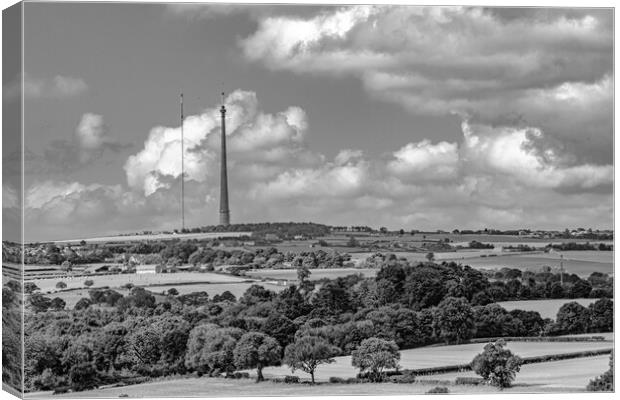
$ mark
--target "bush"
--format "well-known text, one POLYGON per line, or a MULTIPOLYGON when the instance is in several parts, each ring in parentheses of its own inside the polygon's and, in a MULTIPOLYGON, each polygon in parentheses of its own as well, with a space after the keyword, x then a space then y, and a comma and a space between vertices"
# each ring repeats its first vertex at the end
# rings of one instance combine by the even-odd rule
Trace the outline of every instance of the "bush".
POLYGON ((299 377, 295 376, 292 376, 288 375, 284 377, 284 383, 299 383, 300 381, 299 377))
POLYGON ((413 374, 404 374, 402 375, 396 375, 389 377, 389 381, 393 383, 397 383, 406 384, 414 383, 416 380, 416 376, 413 374))
POLYGON ((346 383, 346 380, 342 378, 338 377, 330 377, 329 379, 329 383, 335 384, 339 384, 346 383))
POLYGON ((345 382, 345 383, 349 384, 353 384, 362 383, 366 382, 366 380, 358 378, 353 378, 353 377, 351 378, 347 378, 345 382))
POLYGON ((614 392, 614 387, 613 380, 614 382, 613 359, 613 353, 610 357, 610 369, 604 373, 600 376, 590 381, 586 389, 589 391, 599 391, 614 392))
POLYGON ((456 385, 479 385, 485 382, 483 378, 471 377, 457 377, 455 381, 456 385))
POLYGON ((438 386, 434 388, 433 388, 426 392, 426 394, 444 394, 449 393, 449 391, 447 387, 442 386, 438 386))

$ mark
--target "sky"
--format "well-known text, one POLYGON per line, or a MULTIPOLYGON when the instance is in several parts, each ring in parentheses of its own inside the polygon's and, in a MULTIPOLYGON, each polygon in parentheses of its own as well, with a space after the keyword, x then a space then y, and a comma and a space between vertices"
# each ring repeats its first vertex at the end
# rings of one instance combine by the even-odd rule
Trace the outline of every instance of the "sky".
MULTIPOLYGON (((217 224, 219 205, 219 119, 220 91, 226 94, 231 222, 306 221, 336 225, 366 225, 396 229, 563 229, 567 227, 612 228, 613 207, 613 15, 611 9, 489 8, 468 7, 145 4, 102 3, 98 4, 25 3, 24 16, 25 237, 27 241, 59 239, 180 227, 181 156, 179 94, 184 93, 185 218, 189 227, 217 224)), ((18 101, 20 75, 4 84, 4 102, 18 101)), ((4 182, 3 207, 16 206, 15 188, 4 182)))

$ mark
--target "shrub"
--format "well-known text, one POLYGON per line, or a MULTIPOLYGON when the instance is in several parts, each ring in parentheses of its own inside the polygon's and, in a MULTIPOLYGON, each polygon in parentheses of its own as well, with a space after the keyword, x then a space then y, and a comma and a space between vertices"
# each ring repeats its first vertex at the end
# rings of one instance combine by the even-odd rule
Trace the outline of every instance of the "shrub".
POLYGON ((345 383, 350 384, 364 383, 365 381, 365 380, 357 378, 351 377, 346 379, 345 383))
POLYGON ((284 383, 299 383, 300 381, 299 377, 295 376, 292 376, 288 375, 284 377, 284 383))
POLYGON ((457 377, 455 381, 456 385, 478 385, 484 383, 484 379, 475 377, 457 377))
POLYGON ((447 387, 442 386, 438 386, 436 387, 435 387, 426 392, 426 394, 444 394, 449 393, 449 391, 447 387))
POLYGON ((589 391, 599 391, 614 392, 614 387, 613 380, 614 382, 613 361, 613 353, 610 357, 610 369, 604 373, 600 376, 590 381, 586 389, 589 391))
POLYGON ((505 343, 502 339, 490 344, 484 345, 484 351, 476 356, 471 363, 472 370, 485 379, 489 384, 502 388, 509 387, 518 372, 523 361, 517 356, 513 355, 511 351, 504 348, 505 343))
POLYGON ((330 377, 329 379, 329 383, 335 384, 339 384, 346 383, 346 380, 342 378, 338 377, 330 377))
POLYGON ((416 376, 413 374, 405 374, 401 375, 394 375, 390 377, 389 376, 389 381, 393 383, 397 383, 406 384, 414 383, 416 380, 416 376))

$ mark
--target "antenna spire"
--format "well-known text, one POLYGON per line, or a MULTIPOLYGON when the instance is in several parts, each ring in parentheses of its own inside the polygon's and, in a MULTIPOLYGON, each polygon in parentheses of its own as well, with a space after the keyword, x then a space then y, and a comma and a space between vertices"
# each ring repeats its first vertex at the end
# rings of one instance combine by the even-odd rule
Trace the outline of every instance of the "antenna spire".
POLYGON ((183 101, 183 92, 180 95, 180 111, 181 133, 181 165, 182 169, 181 174, 181 205, 182 227, 182 233, 185 229, 184 210, 184 124, 183 101))

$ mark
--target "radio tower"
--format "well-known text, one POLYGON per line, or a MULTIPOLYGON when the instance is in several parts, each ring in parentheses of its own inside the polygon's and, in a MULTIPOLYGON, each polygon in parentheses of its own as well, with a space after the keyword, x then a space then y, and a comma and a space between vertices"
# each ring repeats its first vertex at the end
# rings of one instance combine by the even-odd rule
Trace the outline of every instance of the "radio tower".
POLYGON ((181 177, 181 203, 182 225, 182 233, 185 229, 184 216, 184 129, 183 100, 183 92, 180 95, 180 109, 181 131, 181 162, 182 166, 181 177))
POLYGON ((226 138, 225 119, 226 109, 224 103, 225 102, 224 95, 224 91, 221 94, 221 101, 222 105, 220 110, 221 114, 221 165, 220 188, 220 225, 226 226, 230 226, 230 213, 228 201, 227 167, 226 148, 226 138))

